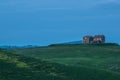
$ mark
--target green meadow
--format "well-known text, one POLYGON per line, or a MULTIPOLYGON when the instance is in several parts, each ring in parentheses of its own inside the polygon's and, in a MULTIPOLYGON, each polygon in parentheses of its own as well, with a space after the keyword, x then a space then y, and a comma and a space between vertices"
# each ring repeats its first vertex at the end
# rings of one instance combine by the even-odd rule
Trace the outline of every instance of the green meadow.
POLYGON ((16 49, 0 50, 0 80, 120 80, 120 46, 116 45, 49 45, 51 46, 32 48, 22 48, 16 49))
POLYGON ((28 56, 33 58, 40 59, 47 61, 63 64, 73 66, 81 66, 94 68, 98 69, 102 69, 118 72, 120 72, 120 46, 114 45, 56 45, 54 46, 42 47, 38 48, 22 49, 14 49, 12 52, 22 55, 27 56, 28 58, 28 56))

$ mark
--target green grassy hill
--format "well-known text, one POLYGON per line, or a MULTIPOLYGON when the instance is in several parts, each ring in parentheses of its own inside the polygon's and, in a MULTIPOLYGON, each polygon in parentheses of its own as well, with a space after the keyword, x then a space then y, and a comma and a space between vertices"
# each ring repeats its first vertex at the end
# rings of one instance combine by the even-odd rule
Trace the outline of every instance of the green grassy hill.
MULTIPOLYGON (((28 57, 25 57, 21 55, 11 53, 5 52, 7 51, 0 50, 0 80, 120 80, 120 74, 118 73, 113 72, 109 71, 95 69, 86 67, 74 66, 60 64, 47 61, 44 61, 40 59, 36 59, 28 57)), ((53 49, 55 47, 49 47, 49 49, 53 49)), ((59 46, 58 49, 60 48, 59 46)), ((33 49, 28 49, 31 50, 33 49)), ((39 51, 39 48, 38 49, 39 51)))
POLYGON ((31 57, 38 59, 46 60, 49 61, 57 63, 59 63, 67 65, 78 66, 89 67, 98 69, 102 69, 118 72, 120 72, 120 46, 112 45, 55 45, 51 46, 38 48, 20 49, 15 49, 11 51, 18 54, 20 54, 31 57))

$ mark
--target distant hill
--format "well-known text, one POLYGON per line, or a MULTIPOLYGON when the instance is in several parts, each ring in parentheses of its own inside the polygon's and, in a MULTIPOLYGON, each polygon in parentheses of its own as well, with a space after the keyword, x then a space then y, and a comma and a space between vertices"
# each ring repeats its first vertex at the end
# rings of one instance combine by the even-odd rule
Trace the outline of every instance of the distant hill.
POLYGON ((67 45, 78 45, 82 44, 82 43, 81 39, 80 41, 74 41, 61 43, 56 43, 48 45, 49 46, 54 46, 67 45))
POLYGON ((29 45, 25 45, 27 46, 0 46, 0 48, 5 49, 14 49, 17 48, 15 49, 20 48, 35 48, 40 46, 29 45))
POLYGON ((82 44, 82 43, 81 39, 80 41, 74 41, 62 43, 60 44, 82 44))
POLYGON ((71 44, 82 44, 82 43, 81 39, 80 41, 72 41, 68 42, 58 43, 51 44, 48 46, 55 45, 64 45, 68 44, 66 45, 71 44))

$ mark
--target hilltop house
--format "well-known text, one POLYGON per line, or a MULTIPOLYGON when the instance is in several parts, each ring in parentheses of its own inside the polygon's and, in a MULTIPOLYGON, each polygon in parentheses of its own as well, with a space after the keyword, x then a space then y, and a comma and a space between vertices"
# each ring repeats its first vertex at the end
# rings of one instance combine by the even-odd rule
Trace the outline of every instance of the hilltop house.
POLYGON ((93 43, 93 37, 91 36, 84 36, 83 39, 83 43, 93 43))
POLYGON ((84 36, 83 39, 83 43, 86 44, 99 43, 97 44, 104 43, 105 43, 105 36, 103 35, 95 35, 94 37, 92 36, 84 36))

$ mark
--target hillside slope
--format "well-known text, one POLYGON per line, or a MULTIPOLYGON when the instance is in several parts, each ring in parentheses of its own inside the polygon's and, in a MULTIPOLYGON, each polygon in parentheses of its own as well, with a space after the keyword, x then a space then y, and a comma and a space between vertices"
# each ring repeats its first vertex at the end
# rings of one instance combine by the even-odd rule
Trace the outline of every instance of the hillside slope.
POLYGON ((120 46, 110 45, 52 45, 52 46, 36 48, 22 49, 15 49, 11 51, 18 54, 20 54, 31 57, 38 59, 48 60, 49 61, 53 62, 60 63, 68 65, 76 66, 80 66, 89 67, 87 66, 98 69, 102 69, 118 72, 120 72, 120 46))
POLYGON ((67 66, 60 64, 48 62, 46 61, 38 60, 31 58, 26 57, 17 55, 16 54, 8 53, 4 51, 0 50, 0 80, 120 80, 120 74, 112 72, 110 72, 102 70, 98 70, 90 68, 79 67, 71 66, 67 66))

